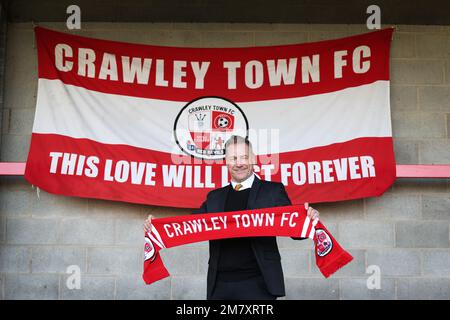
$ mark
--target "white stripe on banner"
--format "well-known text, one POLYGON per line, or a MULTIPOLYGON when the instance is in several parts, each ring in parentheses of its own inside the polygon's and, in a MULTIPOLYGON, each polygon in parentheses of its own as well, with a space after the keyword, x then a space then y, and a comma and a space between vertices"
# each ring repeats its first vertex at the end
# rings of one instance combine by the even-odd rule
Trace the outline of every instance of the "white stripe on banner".
MULTIPOLYGON (((65 85, 59 80, 39 79, 39 85, 36 116, 33 129, 34 133, 52 133, 77 138, 85 138, 108 144, 122 144, 170 153, 182 154, 174 141, 172 133, 175 120, 180 110, 184 107, 185 103, 174 102, 102 93, 71 85, 65 85)), ((256 130, 256 135, 263 130, 279 130, 280 141, 274 152, 282 152, 295 151, 347 141, 363 137, 392 137, 389 101, 389 81, 378 81, 373 83, 334 92, 297 98, 239 103, 248 120, 250 129, 256 130)), ((257 154, 274 153, 267 149, 258 151, 258 139, 254 139, 250 136, 257 154)))

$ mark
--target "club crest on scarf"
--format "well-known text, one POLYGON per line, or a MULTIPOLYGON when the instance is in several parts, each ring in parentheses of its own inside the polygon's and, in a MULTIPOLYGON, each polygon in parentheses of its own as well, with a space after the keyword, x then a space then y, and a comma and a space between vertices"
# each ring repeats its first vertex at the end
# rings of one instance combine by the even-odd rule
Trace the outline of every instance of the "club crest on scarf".
POLYGON ((157 255, 157 253, 152 242, 151 241, 148 237, 145 237, 144 253, 145 261, 149 260, 150 262, 154 261, 157 255))
POLYGON ((331 239, 327 233, 322 229, 316 229, 315 233, 316 237, 316 241, 317 247, 316 245, 317 251, 317 255, 321 257, 326 256, 331 250, 333 246, 332 240, 331 239))
POLYGON ((177 117, 174 124, 174 133, 176 142, 183 152, 198 158, 207 159, 222 159, 225 155, 225 143, 232 135, 236 134, 247 137, 248 127, 248 122, 246 117, 242 110, 233 102, 223 98, 217 97, 202 97, 192 101, 182 108, 177 117))

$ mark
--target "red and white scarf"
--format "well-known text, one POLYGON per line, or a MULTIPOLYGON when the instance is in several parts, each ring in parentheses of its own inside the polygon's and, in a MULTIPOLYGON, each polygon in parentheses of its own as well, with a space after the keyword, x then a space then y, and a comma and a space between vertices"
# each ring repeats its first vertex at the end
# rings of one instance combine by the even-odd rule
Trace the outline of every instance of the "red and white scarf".
POLYGON ((160 249, 173 247, 190 243, 209 240, 239 237, 272 236, 280 236, 309 238, 313 240, 315 247, 316 265, 326 278, 351 261, 353 257, 343 249, 318 219, 312 220, 307 216, 304 206, 289 206, 237 211, 216 213, 210 213, 152 219, 152 231, 145 234, 145 244, 144 251, 145 255, 143 277, 146 285, 170 276, 164 265, 159 253, 160 249))

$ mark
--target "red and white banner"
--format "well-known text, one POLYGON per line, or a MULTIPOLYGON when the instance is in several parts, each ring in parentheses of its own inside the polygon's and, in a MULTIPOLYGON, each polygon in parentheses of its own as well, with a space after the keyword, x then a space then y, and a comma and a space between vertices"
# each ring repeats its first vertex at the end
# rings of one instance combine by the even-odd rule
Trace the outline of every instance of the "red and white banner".
POLYGON ((51 193, 166 206, 193 208, 199 207, 208 191, 230 183, 223 155, 225 141, 233 134, 249 137, 258 159, 255 170, 261 179, 283 182, 293 203, 335 201, 381 195, 395 181, 395 170, 389 100, 389 51, 393 28, 341 39, 294 45, 240 48, 184 48, 143 45, 86 38, 37 27, 35 31, 39 63, 39 82, 36 112, 25 176, 29 182, 51 193))

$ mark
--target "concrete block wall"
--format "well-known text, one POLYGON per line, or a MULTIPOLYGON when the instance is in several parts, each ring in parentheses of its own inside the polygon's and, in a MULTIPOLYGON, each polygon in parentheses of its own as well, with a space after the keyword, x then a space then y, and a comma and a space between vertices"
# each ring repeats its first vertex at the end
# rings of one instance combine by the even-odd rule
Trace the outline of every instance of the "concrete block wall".
MULTIPOLYGON (((4 84, 5 64, 6 42, 6 30, 7 24, 6 15, 6 11, 4 3, 0 3, 0 135, 1 137, 3 119, 2 121, 3 112, 2 114, 1 110, 3 110, 4 92, 4 84)), ((0 140, 0 151, 1 149, 1 138, 0 140)))
MULTIPOLYGON (((189 214, 189 210, 66 197, 39 192, 20 177, 0 177, 0 299, 205 299, 208 243, 199 243, 162 251, 163 258, 172 276, 147 287, 141 279, 142 265, 142 222, 149 213, 160 216, 189 214), (81 289, 70 290, 66 285, 69 275, 66 271, 69 265, 77 265, 81 271, 81 289)), ((278 238, 284 272, 288 299, 450 299, 450 260, 449 237, 450 207, 450 183, 448 179, 398 179, 382 197, 335 203, 314 204, 321 212, 323 221, 338 240, 354 257, 354 261, 327 280, 320 274, 315 265, 312 242, 278 238), (377 265, 381 273, 380 289, 367 289, 367 267, 377 265)), ((394 36, 391 59, 391 108, 396 157, 399 164, 450 164, 450 26, 414 26, 398 25, 394 36)), ((81 30, 72 32, 91 37, 150 44, 201 47, 274 45, 331 39, 366 32, 365 25, 235 24, 162 24, 84 23, 81 30)), ((34 115, 37 89, 37 64, 32 25, 28 23, 8 24, 5 84, 0 161, 26 161, 34 115)), ((45 27, 66 31, 64 24, 42 23, 45 27)))

